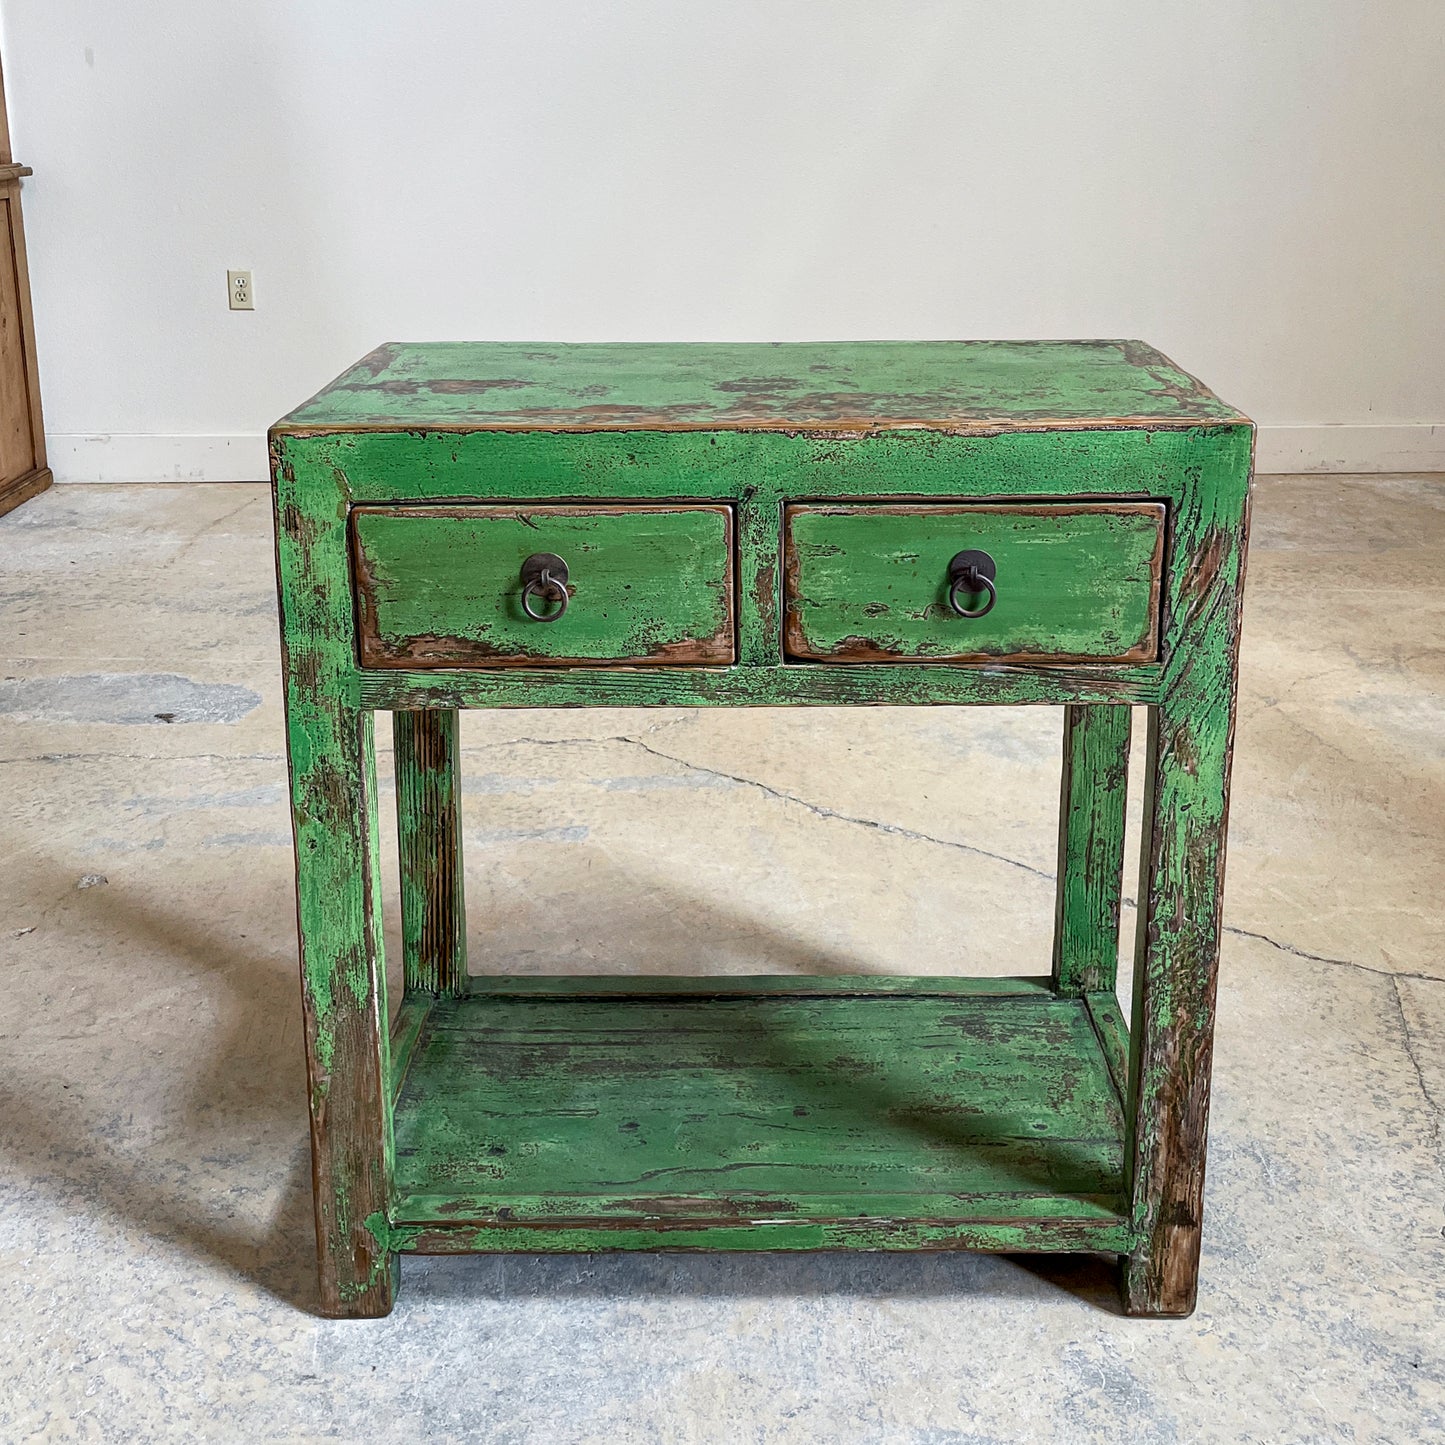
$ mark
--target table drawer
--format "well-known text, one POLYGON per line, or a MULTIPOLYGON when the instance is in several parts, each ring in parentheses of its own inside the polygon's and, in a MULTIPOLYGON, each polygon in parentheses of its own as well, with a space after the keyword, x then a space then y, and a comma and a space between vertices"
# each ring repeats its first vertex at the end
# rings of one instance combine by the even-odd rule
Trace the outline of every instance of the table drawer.
POLYGON ((360 662, 367 668, 727 664, 735 658, 731 507, 717 505, 540 505, 356 506, 350 516, 360 662), (550 556, 565 563, 566 606, 561 609, 554 564, 543 581, 537 559, 550 556))
POLYGON ((1013 659, 1034 663, 1074 661, 1142 662, 1157 656, 1160 580, 1166 509, 1161 502, 996 504, 793 504, 785 509, 786 650, 791 657, 839 662, 923 661, 960 662, 1013 659), (953 562, 966 552, 984 553, 994 569, 992 604, 986 584, 953 562), (952 579, 958 579, 953 601, 980 616, 960 617, 950 602, 952 579))

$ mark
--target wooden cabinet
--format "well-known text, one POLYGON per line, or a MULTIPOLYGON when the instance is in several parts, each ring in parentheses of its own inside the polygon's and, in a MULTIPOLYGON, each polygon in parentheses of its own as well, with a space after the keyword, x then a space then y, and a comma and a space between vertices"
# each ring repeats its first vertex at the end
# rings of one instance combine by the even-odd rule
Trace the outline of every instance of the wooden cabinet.
POLYGON ((1154 350, 1134 342, 924 343, 793 345, 430 345, 382 347, 271 431, 321 1286, 328 1312, 359 1317, 391 1308, 399 1252, 862 1248, 1102 1251, 1118 1255, 1126 1310, 1176 1316, 1193 1308, 1201 1239, 1203 1166, 1252 425, 1154 350), (1064 720, 1057 922, 1052 957, 1021 978, 467 978, 461 870, 457 710, 465 707, 829 705, 1055 704, 1064 720), (393 713, 405 992, 389 1032, 381 930, 373 715, 393 713), (1142 878, 1132 1017, 1115 1000, 1131 706, 1149 710, 1142 878))
POLYGON ((47 466, 20 196, 20 179, 31 174, 30 168, 13 163, 4 106, 3 79, 0 79, 0 515, 10 510, 51 485, 51 472, 47 466))

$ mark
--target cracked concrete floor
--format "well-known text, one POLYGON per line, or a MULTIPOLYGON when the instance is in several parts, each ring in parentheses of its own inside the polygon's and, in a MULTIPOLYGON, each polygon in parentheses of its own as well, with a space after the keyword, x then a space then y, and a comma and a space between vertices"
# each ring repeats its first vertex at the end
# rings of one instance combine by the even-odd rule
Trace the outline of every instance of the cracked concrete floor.
MULTIPOLYGON (((1445 848, 1445 478, 1265 478, 1259 483, 1247 613, 1200 1311, 1185 1323, 1122 1320, 1101 1263, 940 1255, 406 1259, 399 1307, 388 1321, 337 1324, 316 1318, 267 492, 260 486, 59 487, 0 521, 0 592, 6 657, 0 689, 5 861, 0 876, 5 1072, 0 1084, 0 1439, 742 1441, 1423 1441, 1445 1433, 1445 1251, 1440 1107, 1445 1103, 1445 953, 1439 892, 1445 848)), ((1055 710, 474 713, 464 721, 467 886, 474 971, 1042 971, 1050 945, 1059 716, 1055 710)))

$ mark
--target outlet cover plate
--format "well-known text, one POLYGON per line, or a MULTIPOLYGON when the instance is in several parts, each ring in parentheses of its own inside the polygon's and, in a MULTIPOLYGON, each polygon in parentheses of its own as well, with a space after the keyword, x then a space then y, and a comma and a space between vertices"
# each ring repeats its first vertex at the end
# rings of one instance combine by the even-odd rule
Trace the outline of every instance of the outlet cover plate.
POLYGON ((254 310, 254 298, 252 274, 249 270, 228 270, 228 286, 229 306, 231 310, 254 310))

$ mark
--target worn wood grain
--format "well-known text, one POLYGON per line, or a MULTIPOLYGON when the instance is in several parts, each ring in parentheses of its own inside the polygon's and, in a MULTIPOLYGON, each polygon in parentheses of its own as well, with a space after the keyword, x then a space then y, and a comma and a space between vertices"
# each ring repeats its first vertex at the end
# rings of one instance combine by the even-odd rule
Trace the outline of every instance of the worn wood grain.
POLYGON ((383 1227, 389 1202, 392 1148, 386 996, 380 912, 379 850, 372 717, 346 701, 342 680, 353 666, 352 621, 345 553, 345 512, 328 489, 301 484, 283 453, 273 459, 284 690, 296 867, 303 1015, 308 1078, 321 1309, 328 1315, 360 1317, 387 1314, 395 1297, 396 1267, 383 1227))
POLYGON ((436 1255, 489 1252, 566 1253, 729 1251, 825 1251, 848 1250, 933 1252, 962 1250, 1001 1253, 1119 1252, 1128 1249, 1133 1238, 1127 1223, 1111 1210, 1081 1199, 1075 1212, 986 1219, 918 1216, 919 1197, 900 1199, 898 1213, 849 1217, 829 1211, 847 1207, 847 1201, 814 1201, 823 1212, 819 1217, 753 1216, 743 1212, 719 1221, 670 1217, 640 1221, 585 1218, 553 1224, 526 1220, 453 1218, 444 1213, 447 1197, 407 1196, 397 1207, 416 1223, 398 1222, 390 1226, 390 1246, 399 1252, 436 1255))
POLYGON ((1122 1264, 1123 1306, 1133 1315, 1176 1317, 1192 1313, 1197 1295, 1229 780, 1234 724, 1241 591, 1247 539, 1249 453, 1214 458, 1193 480, 1176 512, 1168 609, 1175 640, 1168 662, 1165 695, 1150 712, 1131 1046, 1130 1169, 1132 1219, 1142 1241, 1122 1264))
POLYGON ((998 705, 1061 705, 1074 702, 1145 704, 1158 698, 1162 671, 1158 665, 1061 664, 1046 665, 990 661, 965 665, 899 662, 839 667, 807 662, 721 669, 593 668, 586 670, 506 668, 494 670, 372 671, 356 674, 348 695, 372 708, 827 706, 998 705))
POLYGON ((1156 656, 1165 505, 1157 502, 1121 503, 973 505, 915 504, 848 505, 802 504, 786 506, 783 565, 786 603, 786 650, 792 657, 849 663, 931 659, 940 661, 1145 662, 1156 656), (959 618, 948 605, 950 559, 965 548, 986 551, 997 565, 996 602, 982 618, 959 618))
POLYGON ((387 1092, 393 1106, 421 1037, 422 1031, 435 1001, 435 994, 415 990, 403 994, 390 1025, 389 1036, 389 1074, 387 1092))
POLYGON ((460 811, 458 714, 453 710, 428 712, 395 712, 393 723, 399 853, 404 986, 406 990, 453 994, 465 991, 467 972, 466 925, 461 815, 460 811))
POLYGON ((1114 991, 1110 990, 1086 993, 1083 998, 1122 1107, 1127 1109, 1129 1097, 1129 1029, 1114 991))
POLYGON ((1150 346, 1138 341, 538 344, 532 343, 387 344, 372 353, 280 424, 288 430, 443 428, 578 431, 781 429, 826 432, 857 432, 924 427, 940 431, 991 430, 1017 426, 1090 427, 1136 424, 1180 425, 1239 419, 1240 415, 1150 346))
POLYGON ((618 664, 724 665, 734 659, 732 512, 727 506, 472 506, 468 507, 357 507, 352 514, 360 657, 364 667, 579 666, 618 664), (569 567, 568 607, 556 622, 536 621, 522 610, 522 563, 535 552, 559 555, 569 567))
POLYGON ((357 431, 311 434, 272 428, 296 463, 317 469, 317 484, 335 488, 356 505, 479 503, 687 502, 754 504, 773 513, 763 536, 778 555, 780 506, 787 501, 955 500, 961 502, 1066 500, 1073 497, 1168 501, 1206 454, 1231 445, 1231 438, 1251 435, 1247 421, 1168 428, 1144 426, 1098 430, 1083 438, 1065 430, 963 435, 917 428, 865 436, 723 431, 512 432, 483 430, 357 431))
POLYGON ((1065 708, 1053 963, 1053 976, 1059 993, 1071 995, 1113 990, 1117 974, 1131 719, 1130 708, 1071 705, 1065 708))
POLYGON ((714 998, 777 995, 829 998, 904 995, 916 998, 944 998, 962 995, 1048 1001, 1055 993, 1050 976, 1000 976, 932 975, 924 977, 881 975, 648 975, 644 974, 594 975, 526 975, 512 976, 475 975, 468 989, 473 998, 564 995, 571 999, 644 998, 655 1001, 663 997, 714 998))
MULTIPOLYGON (((574 1249, 615 1227, 731 1227, 746 1217, 839 1225, 859 1219, 937 1221, 941 1236, 961 1226, 1022 1230, 1046 1220, 1121 1222, 1123 1111, 1085 1006, 1036 987, 1022 993, 929 993, 933 980, 912 980, 916 992, 794 992, 694 995, 669 987, 600 997, 585 979, 570 982, 582 992, 500 991, 436 1003, 397 1103, 397 1223, 523 1224, 571 1234, 574 1249)), ((751 1247, 769 1247, 769 1231, 751 1247)))

